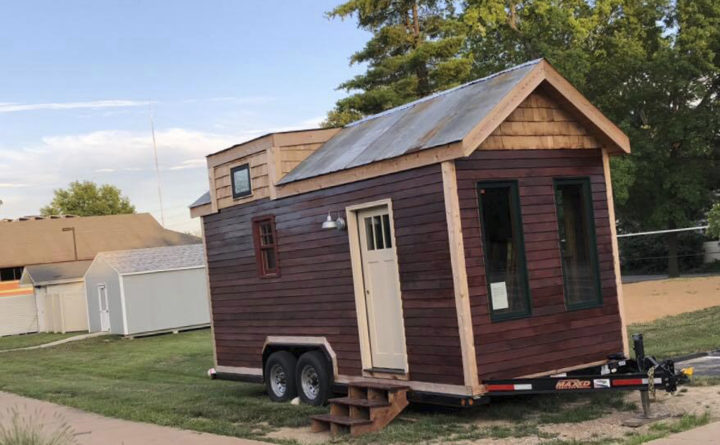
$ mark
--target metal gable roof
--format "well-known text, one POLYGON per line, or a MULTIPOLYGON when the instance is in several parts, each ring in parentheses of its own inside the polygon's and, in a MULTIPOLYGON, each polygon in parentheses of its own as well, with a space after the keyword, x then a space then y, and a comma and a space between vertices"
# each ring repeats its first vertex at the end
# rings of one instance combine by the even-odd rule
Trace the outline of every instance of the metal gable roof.
POLYGON ((193 208, 212 203, 211 202, 211 199, 209 191, 207 192, 206 192, 192 203, 193 204, 190 204, 189 208, 193 208))
POLYGON ((99 253, 95 260, 102 259, 120 274, 166 271, 201 267, 205 265, 203 244, 189 244, 185 245, 106 252, 99 253))
POLYGON ((351 168, 463 140, 542 59, 538 59, 421 99, 347 125, 340 132, 319 148, 281 180, 278 184, 284 184, 351 168))

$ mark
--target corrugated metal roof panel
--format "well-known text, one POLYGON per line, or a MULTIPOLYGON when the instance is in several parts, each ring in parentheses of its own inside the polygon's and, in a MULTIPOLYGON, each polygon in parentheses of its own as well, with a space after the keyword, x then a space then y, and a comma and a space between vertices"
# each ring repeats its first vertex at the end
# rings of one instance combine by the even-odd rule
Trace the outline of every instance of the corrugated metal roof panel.
POLYGON ((201 206, 207 204, 211 204, 210 191, 206 192, 190 205, 189 208, 193 208, 201 206))
POLYGON ((278 183, 283 184, 364 165, 418 151, 460 141, 489 114, 493 108, 539 63, 538 59, 492 75, 384 112, 348 125, 295 168, 278 183))

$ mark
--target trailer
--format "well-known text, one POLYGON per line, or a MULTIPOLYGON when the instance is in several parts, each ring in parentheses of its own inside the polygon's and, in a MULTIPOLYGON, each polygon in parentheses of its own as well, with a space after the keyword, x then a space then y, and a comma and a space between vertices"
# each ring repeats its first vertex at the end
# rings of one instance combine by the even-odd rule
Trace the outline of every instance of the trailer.
MULTIPOLYGON (((327 402, 334 388, 345 388, 349 396, 331 400, 331 414, 314 419, 315 428, 348 429, 357 434, 383 427, 412 400, 440 403, 475 404, 494 396, 543 391, 577 391, 619 389, 625 382, 615 374, 626 374, 626 388, 638 389, 642 369, 631 364, 624 320, 609 157, 630 152, 628 137, 541 58, 339 128, 271 133, 207 156, 210 190, 191 205, 191 216, 201 217, 207 259, 216 377, 264 383, 271 399, 284 402, 297 396, 305 403, 317 405, 327 402)), ((657 387, 672 386, 672 377, 660 377, 657 387)), ((675 375, 670 364, 652 368, 675 375)))

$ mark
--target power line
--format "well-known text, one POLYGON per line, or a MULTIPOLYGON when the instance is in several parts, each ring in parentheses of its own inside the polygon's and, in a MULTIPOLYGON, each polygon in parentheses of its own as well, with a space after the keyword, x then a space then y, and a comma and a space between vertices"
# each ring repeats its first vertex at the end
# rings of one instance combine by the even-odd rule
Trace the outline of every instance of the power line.
POLYGON ((667 233, 671 233, 688 231, 705 230, 710 226, 706 225, 705 226, 701 226, 685 228, 675 229, 671 229, 652 231, 632 233, 628 234, 618 234, 617 237, 619 238, 639 236, 646 235, 650 235, 667 233))

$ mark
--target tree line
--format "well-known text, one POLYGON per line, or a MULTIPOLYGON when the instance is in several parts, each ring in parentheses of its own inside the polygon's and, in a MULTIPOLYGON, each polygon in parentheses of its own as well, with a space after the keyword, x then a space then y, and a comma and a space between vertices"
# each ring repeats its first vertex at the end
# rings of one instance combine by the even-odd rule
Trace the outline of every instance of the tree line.
MULTIPOLYGON (((365 46, 351 55, 350 64, 366 64, 365 72, 340 84, 338 88, 348 92, 327 115, 325 126, 339 126, 532 59, 544 57, 630 137, 633 154, 612 159, 613 184, 619 227, 624 232, 687 227, 704 220, 720 189, 720 2, 716 0, 479 0, 451 1, 429 0, 348 0, 327 13, 330 18, 355 20, 358 27, 373 33, 365 46)), ((666 237, 669 275, 678 275, 678 237, 673 232, 666 237)))

